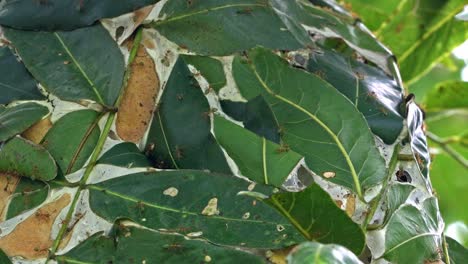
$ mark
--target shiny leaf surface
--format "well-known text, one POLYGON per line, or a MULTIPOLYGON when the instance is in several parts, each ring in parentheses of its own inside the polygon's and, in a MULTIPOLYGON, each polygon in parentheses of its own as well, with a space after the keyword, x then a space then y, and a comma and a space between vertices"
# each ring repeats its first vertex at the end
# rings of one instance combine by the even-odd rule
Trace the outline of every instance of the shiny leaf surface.
POLYGON ((344 247, 337 245, 330 244, 326 245, 314 242, 305 242, 296 247, 293 251, 287 258, 289 264, 299 264, 308 263, 323 264, 327 263, 340 264, 363 264, 354 254, 344 247))

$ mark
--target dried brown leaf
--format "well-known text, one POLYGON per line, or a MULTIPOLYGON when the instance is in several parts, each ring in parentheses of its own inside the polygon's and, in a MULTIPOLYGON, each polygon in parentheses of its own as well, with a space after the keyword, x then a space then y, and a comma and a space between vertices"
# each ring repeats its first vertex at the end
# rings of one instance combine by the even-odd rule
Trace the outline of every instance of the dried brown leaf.
POLYGON ((0 248, 9 256, 21 256, 27 259, 36 259, 46 257, 49 249, 53 243, 51 236, 52 225, 62 209, 66 207, 70 202, 71 199, 69 194, 65 194, 56 200, 43 206, 25 220, 17 225, 13 231, 0 239, 0 248))
POLYGON ((116 127, 117 133, 121 139, 137 143, 143 137, 151 119, 156 97, 158 93, 160 85, 159 78, 157 74, 154 62, 145 50, 144 46, 140 45, 134 61, 130 67, 131 73, 119 107, 116 123, 116 127))
POLYGON ((49 115, 48 117, 39 121, 32 126, 30 128, 23 132, 22 136, 27 139, 37 144, 39 144, 46 134, 51 127, 52 127, 51 116, 49 115))
POLYGON ((356 197, 353 195, 349 195, 347 199, 345 211, 346 211, 347 215, 351 217, 354 214, 356 205, 356 197))
POLYGON ((0 173, 0 221, 4 221, 7 209, 6 211, 5 209, 7 208, 10 198, 11 194, 13 194, 20 180, 20 177, 18 176, 2 173, 0 173))

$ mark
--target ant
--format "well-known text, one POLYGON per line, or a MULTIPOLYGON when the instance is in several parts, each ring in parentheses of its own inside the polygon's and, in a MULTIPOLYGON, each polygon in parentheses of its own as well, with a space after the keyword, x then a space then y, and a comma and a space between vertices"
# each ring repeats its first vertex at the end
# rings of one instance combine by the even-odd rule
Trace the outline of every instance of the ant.
POLYGON ((281 144, 279 148, 276 149, 277 154, 278 153, 282 153, 287 152, 291 149, 290 148, 288 144, 281 144))
POLYGON ((177 159, 179 160, 183 158, 184 156, 184 152, 182 148, 176 145, 175 148, 175 154, 177 159))
POLYGON ((202 114, 205 119, 209 118, 212 114, 216 113, 219 110, 216 108, 212 108, 207 111, 202 113, 202 114))

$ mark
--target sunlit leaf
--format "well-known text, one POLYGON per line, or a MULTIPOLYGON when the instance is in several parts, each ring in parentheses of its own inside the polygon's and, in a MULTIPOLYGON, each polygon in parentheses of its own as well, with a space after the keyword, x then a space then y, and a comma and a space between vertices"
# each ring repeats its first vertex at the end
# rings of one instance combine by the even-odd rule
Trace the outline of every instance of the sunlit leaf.
POLYGON ((462 108, 468 109, 468 82, 456 81, 448 81, 437 84, 437 86, 426 94, 425 101, 425 110, 430 111, 436 111, 453 109, 462 108))
POLYGON ((344 247, 337 245, 330 244, 326 245, 314 242, 304 242, 295 248, 292 252, 288 257, 288 263, 291 264, 316 263, 315 264, 329 263, 338 264, 360 264, 362 263, 354 254, 344 247))

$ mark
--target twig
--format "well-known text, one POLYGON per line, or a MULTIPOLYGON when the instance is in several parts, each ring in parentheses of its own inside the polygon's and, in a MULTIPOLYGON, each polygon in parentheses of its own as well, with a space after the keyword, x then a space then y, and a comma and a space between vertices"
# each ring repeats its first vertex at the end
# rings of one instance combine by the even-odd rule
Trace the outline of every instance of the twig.
POLYGON ((445 152, 467 169, 468 169, 468 160, 467 160, 459 153, 450 146, 448 145, 446 141, 440 138, 436 135, 430 132, 427 132, 427 137, 432 141, 439 145, 445 152))

